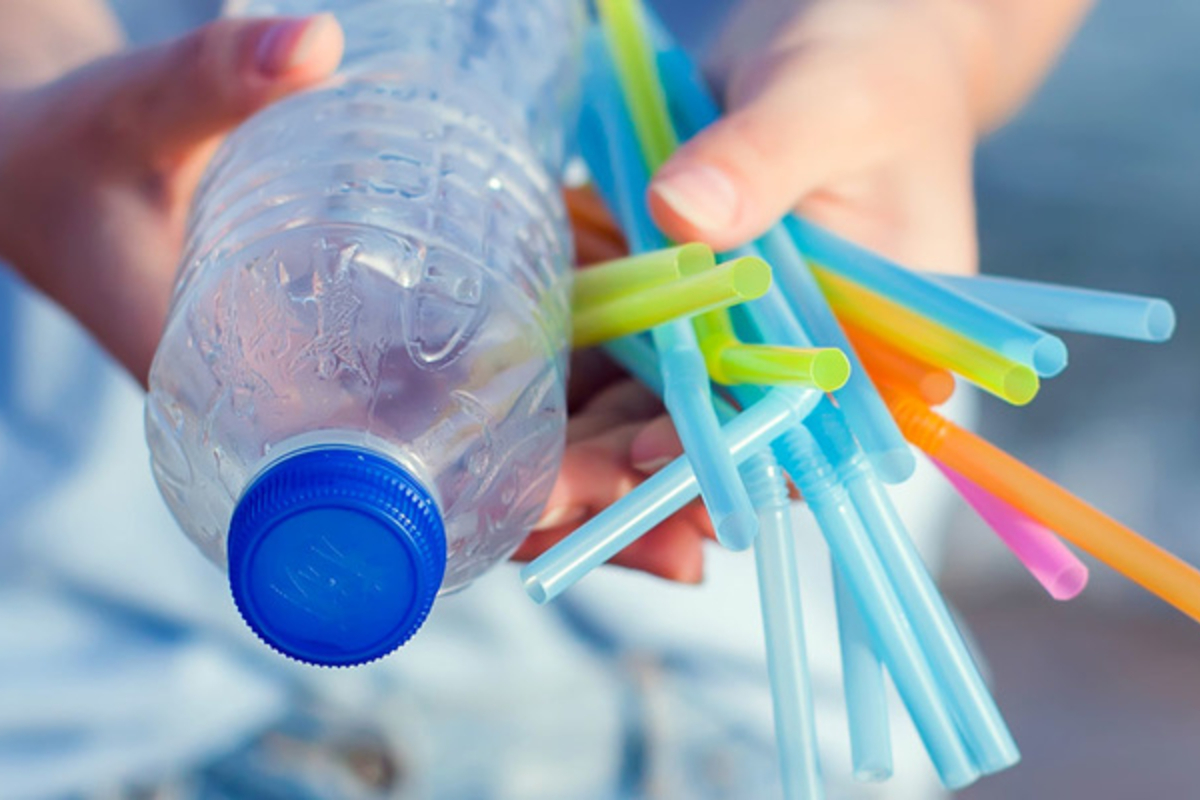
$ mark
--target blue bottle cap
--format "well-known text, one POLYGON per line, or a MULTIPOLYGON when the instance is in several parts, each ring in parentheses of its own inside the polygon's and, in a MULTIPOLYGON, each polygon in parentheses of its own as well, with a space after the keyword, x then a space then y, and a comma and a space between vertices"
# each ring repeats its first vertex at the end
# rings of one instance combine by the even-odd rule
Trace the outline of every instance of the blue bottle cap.
POLYGON ((423 623, 440 588, 446 564, 444 523, 428 491, 410 474, 395 463, 365 449, 338 446, 299 451, 270 466, 246 490, 233 513, 228 540, 229 579, 234 600, 245 621, 270 647, 298 661, 327 666, 350 666, 380 658, 406 642, 423 623))

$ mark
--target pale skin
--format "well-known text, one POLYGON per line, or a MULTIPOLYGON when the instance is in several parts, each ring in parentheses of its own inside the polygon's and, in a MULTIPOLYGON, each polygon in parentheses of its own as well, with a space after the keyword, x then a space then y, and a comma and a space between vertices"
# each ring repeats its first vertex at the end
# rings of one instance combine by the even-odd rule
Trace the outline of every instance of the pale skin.
MULTIPOLYGON (((748 241, 793 207, 816 221, 910 266, 957 272, 974 271, 977 259, 970 161, 977 136, 1005 121, 1038 83, 1088 7, 1088 0, 743 0, 710 60, 712 78, 722 88, 728 114, 679 151, 655 178, 648 198, 653 215, 668 237, 726 248, 748 241)), ((137 380, 144 382, 164 320, 191 194, 212 149, 225 133, 272 100, 319 82, 337 68, 343 44, 341 31, 331 18, 218 21, 171 43, 130 51, 103 0, 5 0, 0 5, 0 257, 80 321, 137 380)), ((531 558, 617 499, 678 451, 678 442, 657 401, 593 352, 575 358, 567 454, 542 522, 517 555, 531 558)), ((704 541, 712 535, 702 508, 693 504, 621 554, 618 563, 685 583, 702 580, 704 541)), ((621 241, 591 198, 571 196, 580 264, 618 255, 621 241)))

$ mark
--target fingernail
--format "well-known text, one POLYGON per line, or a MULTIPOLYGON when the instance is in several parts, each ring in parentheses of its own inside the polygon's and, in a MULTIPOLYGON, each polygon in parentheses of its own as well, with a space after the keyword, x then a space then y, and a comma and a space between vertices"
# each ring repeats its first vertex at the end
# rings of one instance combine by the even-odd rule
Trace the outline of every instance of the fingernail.
POLYGON ((268 77, 279 77, 307 62, 322 39, 332 27, 338 24, 332 14, 321 14, 316 16, 282 21, 273 25, 262 35, 256 53, 256 61, 259 70, 268 77))
POLYGON ((533 532, 548 530, 558 527, 574 520, 582 518, 586 512, 583 508, 563 506, 547 510, 533 528, 533 532))
POLYGON ((645 474, 653 474, 671 462, 673 458, 669 456, 662 456, 654 458, 648 459, 633 463, 633 468, 645 474))
POLYGON ((697 228, 706 231, 717 231, 730 225, 735 219, 738 211, 739 199, 737 189, 724 171, 708 165, 698 165, 659 177, 651 184, 651 192, 655 194, 678 215, 697 228))

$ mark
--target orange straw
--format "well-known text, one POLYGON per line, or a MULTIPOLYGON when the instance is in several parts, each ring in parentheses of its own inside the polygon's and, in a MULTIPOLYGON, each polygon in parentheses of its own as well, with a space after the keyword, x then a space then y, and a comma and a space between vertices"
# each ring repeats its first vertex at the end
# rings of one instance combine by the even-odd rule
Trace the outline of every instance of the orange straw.
POLYGON ((874 382, 885 384, 894 388, 912 390, 929 406, 936 407, 948 401, 955 391, 955 379, 949 371, 928 364, 901 350, 890 345, 859 327, 844 320, 839 320, 867 372, 874 382))
POLYGON ((1200 622, 1200 571, 1132 531, 994 446, 936 414, 915 397, 885 388, 882 393, 904 435, 912 444, 1057 533, 1075 545, 1194 619, 1200 622))

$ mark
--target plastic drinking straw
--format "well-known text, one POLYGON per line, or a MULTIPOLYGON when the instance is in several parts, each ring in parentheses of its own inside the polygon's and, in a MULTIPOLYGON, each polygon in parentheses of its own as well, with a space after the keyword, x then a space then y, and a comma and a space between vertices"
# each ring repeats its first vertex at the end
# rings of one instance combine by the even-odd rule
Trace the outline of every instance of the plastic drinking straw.
POLYGON ((826 269, 890 299, 1015 361, 1031 367, 1042 377, 1051 377, 1060 373, 1067 365, 1067 348, 1060 339, 944 285, 931 281, 924 277, 794 215, 790 215, 784 222, 799 249, 810 259, 823 265, 826 269))
POLYGON ((880 560, 844 488, 838 483, 835 473, 805 426, 798 426, 774 442, 775 455, 796 484, 819 525, 836 564, 845 577, 882 658, 944 785, 952 789, 962 788, 978 778, 980 774, 961 739, 945 697, 895 591, 892 579, 880 560))
POLYGON ((709 270, 635 293, 618 296, 576 310, 573 316, 573 343, 575 347, 587 347, 609 339, 645 331, 671 321, 760 297, 768 290, 771 282, 771 269, 765 262, 754 257, 728 262, 709 270))
MULTIPOLYGON (((760 532, 754 547, 777 743, 785 800, 817 800, 823 796, 813 704, 804 636, 800 583, 796 568, 797 560, 788 493, 783 473, 769 450, 759 450, 741 466, 741 473, 760 517, 760 532)), ((640 337, 627 337, 607 344, 606 351, 632 375, 661 397, 662 391, 656 357, 652 347, 640 337)), ((719 419, 732 420, 738 412, 718 396, 713 398, 719 419)))
POLYGON ((1063 538, 1148 590, 1193 619, 1200 621, 1200 571, 1122 525, 1006 453, 933 412, 912 396, 885 389, 885 396, 902 430, 914 445, 992 494, 1059 534, 1063 538))
POLYGON ((920 398, 930 406, 938 406, 949 400, 956 388, 953 375, 947 370, 929 365, 888 344, 881 339, 842 319, 841 324, 867 372, 875 383, 884 383, 894 387, 915 391, 920 398))
MULTIPOLYGON (((752 248, 742 248, 735 252, 758 252, 767 256, 779 275, 777 257, 796 267, 788 277, 787 297, 775 287, 749 310, 757 316, 758 325, 772 342, 797 347, 811 346, 813 340, 838 348, 846 354, 851 366, 850 378, 838 393, 838 399, 853 420, 855 431, 876 468, 887 482, 899 483, 910 476, 915 468, 915 460, 874 388, 862 368, 807 271, 807 266, 795 250, 785 229, 778 225, 752 248), (801 331, 788 301, 800 306, 796 309, 809 330, 801 331), (772 244, 775 252, 767 253, 766 246, 772 244)), ((680 48, 671 43, 661 26, 657 32, 659 40, 667 43, 657 58, 678 129, 689 138, 719 118, 719 110, 690 57, 680 48)))
POLYGON ((836 565, 831 564, 836 604, 845 697, 850 738, 853 773, 857 780, 868 782, 884 781, 891 777, 893 769, 887 698, 882 663, 872 647, 868 630, 847 582, 836 565))
MULTIPOLYGON (((611 0, 598 4, 621 80, 646 161, 653 172, 677 149, 678 141, 645 25, 646 15, 640 0, 611 0)), ((828 389, 844 385, 842 358, 831 353, 799 353, 791 348, 744 343, 735 338, 726 314, 721 309, 715 309, 694 319, 700 347, 712 377, 720 382, 731 383, 755 382, 790 383, 828 389)))
MULTIPOLYGON (((652 25, 656 40, 665 43, 662 51, 656 55, 663 84, 666 88, 675 127, 687 137, 692 136, 719 118, 719 111, 689 56, 672 42, 663 25, 652 25)), ((740 307, 754 313, 755 324, 764 339, 782 345, 804 349, 812 349, 812 342, 799 323, 777 284, 773 286, 763 298, 740 307)), ((724 254, 729 257, 764 256, 762 250, 753 242, 724 254)), ((885 421, 888 426, 895 427, 889 416, 885 421)), ((654 16, 648 12, 647 17, 653 24, 654 16)))
MULTIPOLYGON (((629 336, 607 342, 604 346, 604 351, 633 377, 651 391, 661 398, 663 394, 660 369, 657 356, 651 344, 643 336, 629 336)), ((723 402, 720 398, 713 397, 719 419, 724 423, 736 415, 737 411, 723 402), (729 417, 722 417, 727 409, 729 417)))
POLYGON ((1060 330, 1150 342, 1164 342, 1172 336, 1175 326, 1175 313, 1170 303, 1164 299, 1007 278, 984 276, 969 277, 942 275, 928 275, 929 279, 958 291, 1034 325, 1060 330))
MULTIPOLYGON (((833 471, 807 430, 798 428, 785 435, 777 444, 777 449, 817 519, 836 559, 848 573, 857 595, 869 598, 871 623, 880 641, 884 642, 895 680, 944 782, 952 787, 965 785, 978 776, 965 751, 936 687, 932 674, 888 577, 871 547, 845 491, 837 484, 833 471)), ((611 343, 608 348, 636 376, 653 376, 647 347, 631 338, 611 343)), ((760 390, 752 387, 736 387, 731 389, 741 402, 751 402, 760 390)))
MULTIPOLYGON (((958 333, 837 275, 818 267, 816 273, 828 300, 842 317, 916 357, 933 365, 949 369, 1013 405, 1026 405, 1038 393, 1039 379, 1031 368, 1013 361, 958 333)), ((782 282, 782 271, 777 263, 775 275, 782 282)))
POLYGON ((813 387, 825 391, 833 391, 844 385, 849 375, 849 362, 841 351, 831 348, 804 348, 743 344, 735 334, 728 314, 706 314, 695 320, 694 324, 710 376, 715 381, 726 384, 750 383, 768 385, 791 384, 813 387))
MULTIPOLYGON (((617 503, 605 510, 526 566, 521 573, 525 590, 538 604, 549 601, 668 517, 696 496, 699 490, 697 478, 688 458, 681 456, 647 479, 617 503)), ((773 390, 760 401, 744 411, 722 428, 722 442, 734 463, 740 463, 799 422, 809 413, 821 396, 820 392, 781 386, 773 390)), ((669 376, 664 375, 664 385, 669 389, 669 376)))
POLYGON ((759 243, 767 259, 774 266, 776 279, 792 307, 815 343, 844 350, 851 362, 851 375, 849 381, 837 394, 837 398, 865 451, 882 478, 893 484, 907 479, 915 468, 915 459, 892 422, 887 419, 886 407, 853 352, 809 266, 799 254, 782 227, 777 227, 764 234, 759 243))
MULTIPOLYGON (((891 652, 889 666, 895 679, 894 659, 905 659, 900 666, 909 682, 901 691, 908 692, 905 702, 946 785, 953 786, 957 779, 964 785, 978 777, 979 771, 966 752, 957 730, 950 734, 937 722, 939 713, 948 713, 940 696, 922 689, 919 676, 927 673, 934 680, 931 665, 924 657, 930 643, 919 639, 907 619, 909 611, 901 606, 893 588, 870 612, 869 623, 880 641, 886 635, 896 648, 903 646, 911 649, 891 652), (959 752, 969 764, 965 771, 957 760, 959 752)), ((835 559, 856 587, 856 594, 874 590, 862 586, 871 579, 868 564, 879 564, 880 558, 873 540, 881 537, 868 535, 864 528, 869 523, 856 513, 844 488, 839 485, 823 488, 813 486, 811 477, 799 478, 795 470, 812 470, 815 464, 824 463, 829 470, 833 469, 819 451, 809 453, 802 443, 806 440, 812 442, 811 434, 806 430, 792 433, 791 444, 795 458, 804 458, 804 462, 788 461, 777 447, 777 455, 796 482, 818 521, 832 551, 840 554, 835 559), (823 500, 831 495, 844 497, 843 503, 823 500), (857 543, 857 549, 847 549, 846 540, 857 543)), ((749 314, 755 327, 780 317, 754 316, 754 304, 738 307, 749 314)), ((823 400, 810 417, 832 411, 832 405, 823 400)), ((860 497, 861 503, 891 504, 885 495, 869 500, 860 497)), ((887 519, 879 512, 869 515, 872 520, 887 519)), ((987 742, 987 732, 976 735, 976 739, 987 742)), ((844 418, 839 415, 834 421, 845 427, 844 418)), ((731 387, 735 395, 744 390, 739 387, 731 387)), ((922 634, 931 626, 921 627, 922 634)), ((986 712, 975 717, 987 717, 986 712)))
POLYGON ((845 487, 884 566, 893 581, 899 599, 924 648, 936 680, 950 700, 956 722, 977 767, 986 775, 1008 768, 1020 760, 1018 748, 943 599, 887 493, 856 446, 837 409, 826 398, 806 423, 845 487))
POLYGON ((1054 599, 1062 601, 1073 599, 1085 588, 1089 577, 1088 569, 1061 541, 1053 532, 987 492, 935 459, 930 459, 964 499, 995 532, 1034 577, 1054 599))
MULTIPOLYGON (((687 321, 675 321, 656 328, 651 332, 661 362, 665 387, 664 402, 672 417, 689 461, 693 465, 702 495, 720 542, 731 549, 745 549, 757 533, 758 521, 736 467, 721 438, 718 422, 711 404, 707 372, 694 333, 687 321)), ((606 148, 597 161, 601 171, 608 170, 606 181, 597 181, 598 188, 614 192, 607 200, 623 224, 632 250, 640 253, 664 248, 667 243, 649 218, 643 202, 648 182, 647 169, 639 154, 638 143, 622 104, 621 93, 599 33, 588 37, 588 68, 585 79, 588 103, 603 134, 598 138, 590 134, 580 139, 590 148, 601 143, 606 148)), ((586 155, 600 156, 596 150, 585 150, 586 155)))
MULTIPOLYGON (((890 659, 908 659, 902 667, 909 682, 900 690, 906 694, 905 700, 944 782, 949 786, 970 783, 979 773, 964 749, 957 730, 949 731, 937 721, 941 713, 949 713, 940 697, 931 698, 927 689, 922 689, 919 676, 928 673, 933 681, 931 665, 925 657, 928 646, 909 625, 907 610, 900 606, 894 588, 886 596, 893 605, 875 606, 870 625, 890 641, 903 643, 909 650, 891 651, 890 659), (969 766, 964 768, 958 758, 966 759, 969 766)), ((834 561, 850 566, 850 580, 857 584, 859 593, 871 590, 861 588, 870 579, 867 564, 877 564, 880 557, 864 527, 868 524, 852 507, 847 496, 843 503, 812 501, 816 488, 793 476, 818 520, 832 551, 840 554, 834 561), (847 550, 846 530, 854 531, 867 541, 850 536, 859 548, 847 550)), ((870 716, 864 711, 859 725, 863 733, 852 736, 852 752, 857 745, 862 761, 856 761, 864 774, 870 772, 872 764, 881 764, 884 760, 878 749, 881 737, 879 720, 871 727, 870 716)), ((749 314, 751 323, 757 328, 784 317, 754 313, 754 305, 748 304, 739 308, 749 314)), ((813 414, 823 414, 833 409, 824 399, 813 414)), ((818 452, 807 456, 810 464, 825 457, 818 452)), ((790 470, 805 468, 786 461, 783 465, 790 470)), ((845 498, 845 489, 839 486, 835 490, 845 498)), ((863 689, 863 697, 870 697, 870 689, 863 689)), ((857 695, 858 689, 851 686, 848 691, 857 695)), ((834 493, 835 489, 826 489, 825 494, 834 493)), ((805 430, 802 435, 812 438, 805 430)))
POLYGON ((641 253, 599 264, 577 271, 573 274, 572 297, 573 307, 578 310, 619 297, 637 293, 681 278, 710 270, 716 266, 715 256, 709 246, 699 243, 693 243, 651 252, 641 253))
POLYGON ((824 796, 815 719, 803 630, 803 620, 795 536, 791 526, 790 502, 783 472, 769 450, 761 450, 743 464, 742 473, 760 516, 760 533, 754 547, 769 678, 772 691, 775 731, 785 800, 818 800, 824 796))
POLYGON ((660 113, 660 109, 667 106, 662 84, 656 80, 653 66, 649 63, 651 51, 642 28, 643 12, 639 0, 597 0, 596 4, 601 23, 620 85, 648 167, 653 171, 665 163, 677 146, 678 141, 668 117, 660 113))

